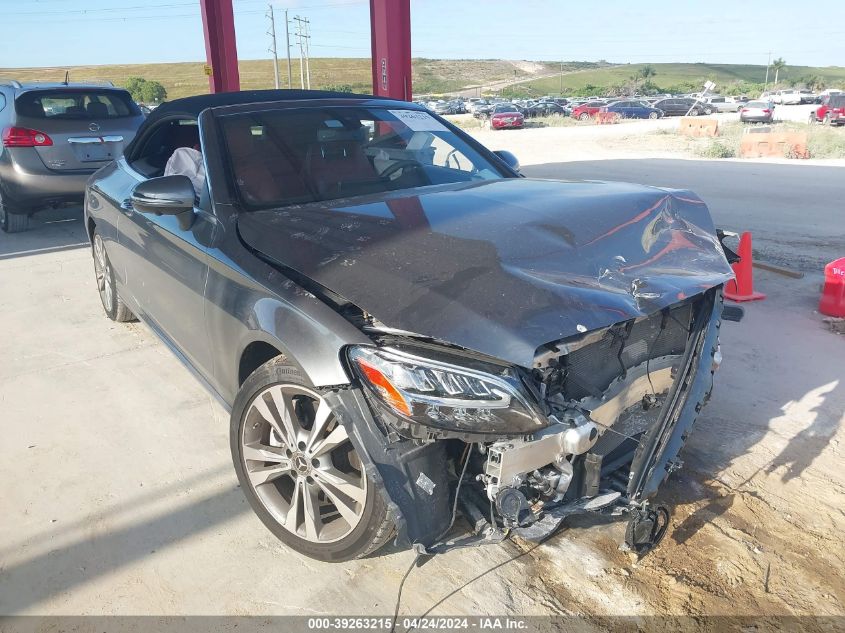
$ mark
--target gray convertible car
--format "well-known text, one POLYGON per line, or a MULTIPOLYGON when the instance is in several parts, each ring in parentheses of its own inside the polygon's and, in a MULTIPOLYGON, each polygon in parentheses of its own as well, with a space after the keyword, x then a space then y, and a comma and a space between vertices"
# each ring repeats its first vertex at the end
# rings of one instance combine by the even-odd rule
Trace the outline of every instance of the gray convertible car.
POLYGON ((231 411, 231 450, 239 481, 254 511, 275 535, 294 549, 321 560, 340 561, 368 554, 392 538, 429 554, 447 548, 458 508, 475 532, 462 541, 491 542, 511 533, 538 540, 555 531, 567 515, 606 511, 628 517, 627 544, 642 553, 658 542, 666 529, 669 511, 654 499, 661 482, 681 464, 677 455, 710 391, 718 362, 723 284, 733 275, 706 206, 693 193, 620 183, 537 180, 522 177, 512 154, 491 152, 447 122, 415 104, 339 93, 286 91, 259 91, 192 97, 164 104, 152 113, 122 157, 97 172, 88 183, 84 210, 100 297, 109 319, 144 321, 231 411))

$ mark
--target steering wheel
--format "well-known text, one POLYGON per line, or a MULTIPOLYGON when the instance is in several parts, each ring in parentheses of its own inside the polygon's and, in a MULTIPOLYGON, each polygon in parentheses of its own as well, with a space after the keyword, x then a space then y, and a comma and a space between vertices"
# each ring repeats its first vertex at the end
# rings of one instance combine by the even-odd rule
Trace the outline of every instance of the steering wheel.
POLYGON ((455 169, 462 170, 459 158, 457 157, 458 151, 457 149, 453 149, 447 154, 444 161, 446 166, 448 167, 450 163, 450 160, 454 160, 455 169))
POLYGON ((418 161, 407 159, 399 160, 386 168, 380 175, 383 178, 388 178, 397 171, 407 168, 411 168, 418 169, 422 167, 418 161))

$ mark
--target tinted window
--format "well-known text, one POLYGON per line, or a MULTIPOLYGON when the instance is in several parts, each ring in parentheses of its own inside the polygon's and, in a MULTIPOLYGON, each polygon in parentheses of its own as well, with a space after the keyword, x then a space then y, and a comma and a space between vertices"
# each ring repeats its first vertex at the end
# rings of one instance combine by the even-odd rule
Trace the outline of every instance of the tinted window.
POLYGON ((116 118, 140 115, 140 111, 131 99, 128 93, 120 91, 62 89, 49 91, 43 90, 25 92, 15 100, 15 111, 21 116, 32 118, 86 120, 116 118))
POLYGON ((6 104, 6 99, 5 95, 1 92, 0 93, 0 110, 1 112, 4 108, 6 104))
POLYGON ((274 207, 365 195, 431 185, 498 179, 505 175, 498 166, 490 162, 464 139, 427 112, 388 108, 339 107, 268 111, 228 116, 222 119, 232 178, 243 202, 250 209, 274 207))
POLYGON ((753 101, 746 104, 746 107, 751 108, 758 108, 762 109, 769 108, 770 103, 766 102, 758 101, 753 101))
POLYGON ((838 95, 834 96, 831 96, 828 103, 829 107, 834 108, 840 108, 845 107, 845 95, 838 95))
POLYGON ((493 113, 509 113, 507 112, 517 113, 518 111, 516 107, 510 104, 502 104, 495 106, 493 113))

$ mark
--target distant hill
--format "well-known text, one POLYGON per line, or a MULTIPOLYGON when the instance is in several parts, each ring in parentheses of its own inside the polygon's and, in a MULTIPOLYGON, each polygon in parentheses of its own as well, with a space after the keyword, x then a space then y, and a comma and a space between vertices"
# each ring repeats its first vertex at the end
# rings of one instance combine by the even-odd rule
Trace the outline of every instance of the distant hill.
MULTIPOLYGON (((491 60, 440 60, 419 58, 413 60, 414 94, 429 94, 498 92, 503 89, 512 94, 558 94, 562 83, 565 92, 590 88, 599 91, 626 83, 646 64, 611 65, 606 62, 564 62, 562 75, 560 62, 491 60)), ((209 92, 202 61, 159 64, 107 65, 20 69, 0 67, 0 77, 28 80, 61 81, 69 70, 71 82, 90 79, 108 80, 122 86, 130 76, 138 76, 163 83, 170 99, 209 92)), ((650 81, 665 90, 685 86, 692 91, 709 78, 721 88, 735 83, 762 84, 765 78, 765 65, 692 64, 649 64, 657 73, 650 81)), ((310 63, 313 89, 347 88, 357 92, 371 92, 371 68, 369 58, 313 58, 310 63)), ((788 66, 780 72, 781 83, 816 76, 831 85, 845 85, 845 67, 827 67, 788 66)), ((238 64, 243 89, 271 88, 273 84, 272 62, 268 60, 243 60, 238 64)), ((293 87, 299 87, 299 58, 292 60, 293 87)), ((284 59, 280 61, 281 86, 287 88, 287 63, 284 59)))
MULTIPOLYGON (((170 99, 208 92, 208 82, 203 70, 203 62, 186 62, 181 63, 114 65, 18 69, 12 68, 0 68, 0 77, 13 78, 23 81, 30 80, 61 81, 69 69, 71 82, 92 79, 108 80, 122 86, 130 76, 138 76, 163 83, 170 99)), ((414 89, 416 94, 453 92, 464 87, 525 79, 544 75, 560 67, 558 63, 493 60, 445 60, 413 59, 414 89)), ((346 86, 357 92, 372 92, 371 67, 369 58, 311 58, 310 65, 312 87, 316 89, 346 86)), ((272 88, 274 83, 272 62, 268 60, 242 60, 239 64, 241 86, 245 89, 272 88)), ((298 88, 300 84, 299 58, 292 60, 293 87, 298 88)), ((287 87, 287 60, 282 58, 280 65, 281 87, 287 87)), ((589 63, 588 67, 596 67, 600 65, 589 63)))
MULTIPOLYGON (((689 91, 700 88, 707 79, 717 84, 717 90, 739 83, 752 84, 763 84, 766 77, 766 65, 748 65, 689 63, 657 63, 653 64, 634 64, 617 65, 562 74, 563 91, 580 90, 591 86, 600 89, 607 89, 627 82, 646 65, 650 66, 657 74, 649 79, 653 84, 666 90, 680 86, 689 85, 689 91)), ((792 81, 799 81, 812 77, 819 77, 828 85, 840 86, 845 83, 845 67, 788 66, 779 72, 779 83, 786 85, 792 81)), ((561 85, 561 76, 519 82, 512 89, 540 95, 559 93, 561 85)), ((770 69, 769 82, 774 80, 774 71, 770 69)))

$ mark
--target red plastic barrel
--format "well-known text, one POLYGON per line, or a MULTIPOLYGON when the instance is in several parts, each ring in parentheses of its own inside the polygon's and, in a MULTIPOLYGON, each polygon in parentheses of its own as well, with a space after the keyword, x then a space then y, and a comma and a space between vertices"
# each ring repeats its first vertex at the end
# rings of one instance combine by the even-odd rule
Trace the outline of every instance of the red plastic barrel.
POLYGON ((819 305, 819 311, 825 315, 837 317, 845 317, 845 256, 827 264, 825 268, 825 281, 822 294, 819 305))

